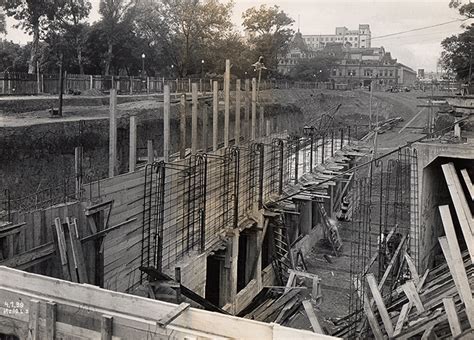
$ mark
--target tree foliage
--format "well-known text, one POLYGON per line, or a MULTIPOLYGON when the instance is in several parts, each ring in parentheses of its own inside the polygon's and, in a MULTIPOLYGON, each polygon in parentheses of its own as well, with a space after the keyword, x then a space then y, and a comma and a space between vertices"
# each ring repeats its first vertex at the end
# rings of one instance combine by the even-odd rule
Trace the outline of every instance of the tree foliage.
POLYGON ((5 15, 0 7, 0 34, 2 34, 6 33, 6 20, 5 15))
POLYGON ((470 67, 474 57, 474 24, 468 27, 465 31, 460 34, 449 37, 443 40, 441 44, 444 50, 441 55, 440 61, 445 68, 454 72, 457 74, 458 79, 464 80, 469 78, 470 67))
POLYGON ((90 2, 83 0, 4 0, 4 8, 7 15, 12 17, 18 21, 17 27, 21 27, 28 33, 33 35, 33 39, 31 47, 31 53, 28 65, 28 72, 33 73, 35 72, 38 55, 40 39, 51 30, 57 29, 61 22, 71 19, 79 21, 89 14, 90 6, 90 2))
POLYGON ((468 18, 474 18, 474 4, 470 1, 467 2, 462 0, 450 0, 449 7, 458 9, 460 14, 468 18))
POLYGON ((122 36, 128 32, 132 18, 133 20, 133 2, 128 0, 100 0, 99 12, 102 17, 101 23, 103 32, 107 45, 107 51, 105 61, 105 74, 110 75, 110 69, 114 53, 113 47, 122 36))
POLYGON ((202 66, 200 61, 206 57, 205 49, 231 32, 232 24, 229 18, 234 2, 221 3, 217 0, 169 0, 157 1, 150 0, 141 3, 141 5, 137 10, 136 26, 137 32, 141 32, 148 40, 150 45, 160 49, 160 53, 169 64, 164 67, 174 66, 180 76, 196 73, 202 66))
POLYGON ((320 55, 310 59, 302 59, 296 66, 293 70, 290 75, 293 79, 297 80, 306 81, 328 81, 330 77, 332 67, 336 63, 338 59, 336 57, 325 54, 320 55))
POLYGON ((259 7, 253 7, 246 10, 242 15, 243 21, 243 25, 246 30, 251 36, 251 42, 257 54, 263 56, 266 64, 268 68, 275 70, 277 66, 277 57, 279 53, 284 53, 295 32, 290 28, 294 20, 276 6, 269 7, 263 4, 259 7))

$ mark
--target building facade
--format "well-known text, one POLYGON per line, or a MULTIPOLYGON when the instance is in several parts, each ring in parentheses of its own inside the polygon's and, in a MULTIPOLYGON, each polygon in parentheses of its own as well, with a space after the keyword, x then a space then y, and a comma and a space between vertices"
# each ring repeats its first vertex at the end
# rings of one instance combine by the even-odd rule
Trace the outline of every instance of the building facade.
POLYGON ((323 49, 327 45, 333 43, 341 43, 344 47, 349 48, 371 48, 371 36, 370 25, 366 24, 360 24, 358 30, 350 30, 346 27, 336 27, 335 34, 325 35, 304 35, 302 36, 305 42, 309 49, 313 51, 323 49))
MULTIPOLYGON (((298 64, 301 60, 314 58, 319 55, 329 55, 334 57, 339 61, 332 65, 330 72, 330 79, 335 84, 352 87, 363 86, 367 86, 372 82, 379 87, 409 86, 414 84, 416 80, 416 72, 407 66, 400 63, 388 52, 382 47, 355 47, 349 44, 345 43, 345 38, 347 38, 347 29, 343 28, 339 28, 335 30, 344 38, 344 42, 339 41, 329 41, 322 47, 315 48, 310 46, 311 40, 308 44, 307 36, 303 35, 298 31, 295 35, 291 43, 287 54, 279 56, 278 63, 278 70, 281 74, 288 75, 298 64)), ((370 31, 367 24, 363 26, 367 26, 368 35, 370 36, 370 31)))

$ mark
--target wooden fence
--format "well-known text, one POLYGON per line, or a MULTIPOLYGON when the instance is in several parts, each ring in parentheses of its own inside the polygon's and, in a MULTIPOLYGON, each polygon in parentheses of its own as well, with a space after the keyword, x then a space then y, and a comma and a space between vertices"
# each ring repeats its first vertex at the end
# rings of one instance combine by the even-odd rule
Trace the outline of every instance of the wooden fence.
MULTIPOLYGON (((162 93, 165 85, 170 85, 170 92, 191 92, 191 83, 197 83, 200 92, 212 92, 212 82, 215 80, 219 81, 220 86, 223 86, 223 78, 211 79, 189 78, 168 79, 157 77, 111 76, 97 75, 90 75, 68 74, 66 73, 64 77, 64 93, 86 94, 89 90, 91 95, 97 95, 97 91, 102 93, 106 93, 112 88, 116 88, 119 94, 135 94, 162 93)), ((58 94, 60 89, 59 78, 59 74, 32 74, 8 72, 0 73, 0 95, 27 95, 50 94, 58 94)), ((309 89, 330 89, 334 86, 329 82, 294 82, 283 80, 268 79, 261 81, 260 90, 272 89, 304 88, 309 89)), ((235 86, 235 82, 231 82, 231 91, 235 86)))

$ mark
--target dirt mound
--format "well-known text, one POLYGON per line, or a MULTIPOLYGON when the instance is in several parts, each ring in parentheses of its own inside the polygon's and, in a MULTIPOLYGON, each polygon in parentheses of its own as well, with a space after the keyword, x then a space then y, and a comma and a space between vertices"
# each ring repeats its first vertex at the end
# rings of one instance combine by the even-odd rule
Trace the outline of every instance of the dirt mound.
POLYGON ((100 90, 96 89, 86 89, 88 90, 81 91, 81 96, 102 96, 104 95, 100 90))

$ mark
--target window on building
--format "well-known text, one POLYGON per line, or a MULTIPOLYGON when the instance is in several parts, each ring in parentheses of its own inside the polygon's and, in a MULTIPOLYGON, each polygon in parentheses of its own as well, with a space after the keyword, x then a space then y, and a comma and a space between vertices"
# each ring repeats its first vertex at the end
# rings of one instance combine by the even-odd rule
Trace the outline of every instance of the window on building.
POLYGON ((338 75, 337 74, 337 70, 335 69, 333 69, 332 74, 334 76, 338 75))
POLYGON ((332 41, 334 41, 334 38, 332 37, 329 39, 332 41))
POLYGON ((388 71, 386 70, 384 70, 384 76, 387 77, 388 75, 388 71))
POLYGON ((393 77, 393 70, 390 70, 389 72, 389 76, 392 77, 393 77))
POLYGON ((349 40, 352 41, 353 39, 353 37, 350 37, 349 40))

